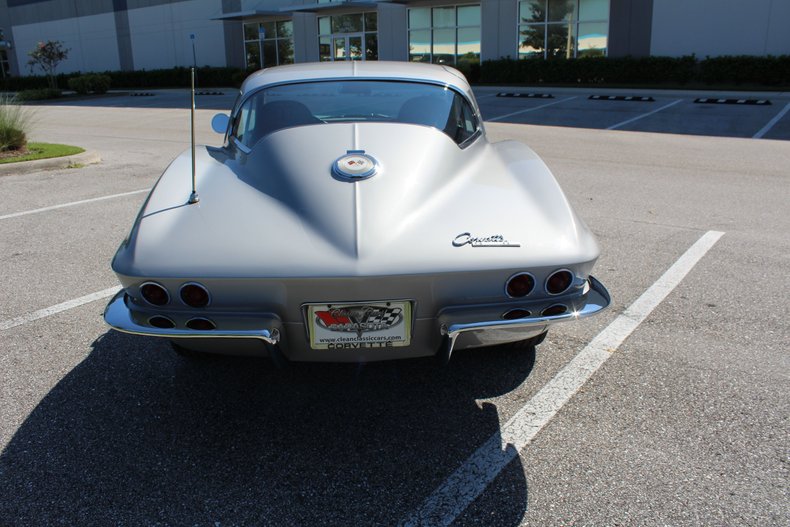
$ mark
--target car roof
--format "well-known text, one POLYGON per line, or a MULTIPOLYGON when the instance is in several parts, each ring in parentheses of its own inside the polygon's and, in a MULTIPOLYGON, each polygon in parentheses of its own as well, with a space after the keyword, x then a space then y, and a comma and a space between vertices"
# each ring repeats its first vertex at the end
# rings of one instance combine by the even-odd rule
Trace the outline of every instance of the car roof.
POLYGON ((471 88, 462 73, 452 67, 421 63, 390 61, 343 61, 335 62, 301 63, 264 69, 251 74, 243 83, 241 89, 242 94, 264 86, 292 82, 357 78, 361 79, 394 80, 438 83, 450 86, 467 94, 471 94, 471 88))

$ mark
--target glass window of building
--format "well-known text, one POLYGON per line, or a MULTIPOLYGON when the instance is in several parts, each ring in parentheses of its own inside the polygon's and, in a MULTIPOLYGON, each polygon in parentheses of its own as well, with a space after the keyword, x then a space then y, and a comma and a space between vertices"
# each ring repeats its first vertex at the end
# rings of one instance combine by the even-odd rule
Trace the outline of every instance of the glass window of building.
POLYGON ((600 56, 606 56, 608 46, 609 0, 519 0, 518 27, 519 48, 518 52, 519 58, 545 58, 549 59, 600 56))
POLYGON ((0 50, 0 71, 2 74, 2 80, 11 75, 10 74, 10 65, 8 57, 6 50, 0 50))
POLYGON ((353 60, 378 60, 377 12, 372 12, 344 14, 318 17, 319 47, 319 60, 324 61, 353 60))
POLYGON ((245 54, 245 63, 248 70, 256 70, 262 68, 285 64, 290 64, 294 62, 293 42, 293 22, 289 20, 267 21, 244 24, 245 54))
POLYGON ((409 35, 409 61, 426 62, 451 65, 468 74, 473 64, 480 64, 481 14, 480 5, 461 5, 457 6, 423 7, 408 9, 409 35))

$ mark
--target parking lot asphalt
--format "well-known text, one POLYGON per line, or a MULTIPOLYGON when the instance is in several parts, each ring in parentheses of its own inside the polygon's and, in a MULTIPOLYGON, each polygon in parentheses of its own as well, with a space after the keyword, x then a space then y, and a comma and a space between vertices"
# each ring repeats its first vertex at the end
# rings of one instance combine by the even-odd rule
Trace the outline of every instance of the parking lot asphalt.
MULTIPOLYGON (((364 365, 299 365, 282 372, 265 360, 230 358, 182 359, 159 340, 126 336, 108 329, 100 319, 105 300, 63 304, 118 284, 108 264, 150 188, 170 160, 189 145, 185 93, 164 92, 148 97, 113 97, 66 106, 38 106, 34 139, 78 144, 101 152, 102 165, 0 178, 0 399, 0 525, 400 525, 420 516, 426 505, 470 461, 486 460, 477 473, 488 477, 479 494, 464 495, 448 523, 425 515, 424 525, 788 525, 790 516, 787 492, 790 404, 788 299, 790 262, 790 147, 786 114, 760 139, 751 138, 780 113, 787 100, 777 93, 769 107, 713 106, 706 111, 680 94, 655 94, 653 103, 589 100, 582 93, 564 92, 545 100, 497 97, 498 88, 477 89, 489 139, 527 142, 548 163, 577 211, 598 237, 602 254, 593 273, 609 287, 614 305, 600 317, 554 328, 534 355, 503 350, 459 352, 446 370, 434 371, 421 361, 364 365), (724 233, 583 384, 530 441, 516 449, 508 423, 537 400, 568 365, 616 322, 693 246, 709 232, 724 233), (500 470, 478 452, 493 441, 512 456, 500 470), (632 121, 680 98, 677 104, 632 121)), ((217 145, 221 139, 208 128, 214 109, 198 111, 198 142, 217 145)), ((199 107, 226 110, 234 97, 229 93, 202 103, 199 107)))
MULTIPOLYGON (((790 140, 790 92, 751 92, 688 90, 665 90, 534 87, 498 87, 483 86, 474 88, 484 119, 488 121, 555 126, 601 129, 615 128, 629 131, 790 140), (701 100, 718 102, 696 102, 701 100)), ((139 108, 189 108, 189 96, 184 90, 150 90, 131 95, 127 92, 120 92, 104 97, 57 103, 78 107, 139 108)), ((226 110, 232 106, 238 92, 231 88, 198 91, 197 107, 203 109, 226 110)))

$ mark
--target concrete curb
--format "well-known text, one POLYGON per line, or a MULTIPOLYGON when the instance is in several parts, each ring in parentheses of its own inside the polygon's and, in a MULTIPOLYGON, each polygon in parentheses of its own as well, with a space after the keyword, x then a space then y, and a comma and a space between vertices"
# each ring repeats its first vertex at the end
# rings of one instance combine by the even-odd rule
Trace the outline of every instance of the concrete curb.
POLYGON ((46 159, 19 162, 4 164, 0 164, 0 176, 17 175, 47 170, 63 169, 76 164, 85 165, 99 163, 101 159, 97 152, 86 151, 81 153, 72 155, 46 159))

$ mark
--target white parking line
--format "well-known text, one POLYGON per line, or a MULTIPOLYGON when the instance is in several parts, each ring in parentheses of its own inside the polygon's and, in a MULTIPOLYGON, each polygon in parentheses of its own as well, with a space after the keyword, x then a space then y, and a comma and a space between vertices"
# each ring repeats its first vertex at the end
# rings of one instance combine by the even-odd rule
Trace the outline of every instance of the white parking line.
POLYGON ((120 286, 116 286, 87 295, 52 306, 33 312, 0 322, 0 331, 4 331, 31 322, 65 311, 78 307, 91 302, 112 296, 120 290, 120 286))
POLYGON ((577 96, 574 96, 537 106, 514 112, 503 115, 493 118, 486 120, 490 122, 496 121, 520 114, 526 113, 544 108, 550 106, 558 104, 577 98, 577 96))
POLYGON ((635 117, 605 128, 608 130, 613 130, 630 123, 644 118, 659 112, 665 109, 675 105, 683 101, 681 99, 665 105, 650 112, 645 113, 635 117))
POLYGON ((530 442, 626 339, 682 280, 704 255, 708 252, 724 233, 710 230, 685 252, 660 278, 593 340, 502 427, 501 432, 492 436, 426 499, 419 510, 402 522, 400 526, 446 526, 451 524, 486 488, 496 477, 530 442))
POLYGON ((752 137, 755 138, 761 138, 773 128, 782 118, 786 114, 790 111, 790 103, 786 103, 788 104, 772 119, 752 137))
POLYGON ((68 207, 111 199, 137 194, 150 191, 150 189, 142 189, 133 191, 117 194, 82 200, 36 209, 18 212, 0 216, 0 220, 8 219, 27 215, 50 211, 68 207))

